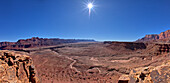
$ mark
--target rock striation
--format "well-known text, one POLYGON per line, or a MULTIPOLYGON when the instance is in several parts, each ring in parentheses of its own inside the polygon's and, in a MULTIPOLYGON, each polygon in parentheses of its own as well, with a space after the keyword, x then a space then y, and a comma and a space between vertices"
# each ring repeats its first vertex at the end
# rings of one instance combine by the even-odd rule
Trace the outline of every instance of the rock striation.
POLYGON ((146 36, 142 38, 137 40, 137 42, 142 42, 151 41, 155 41, 168 42, 170 41, 170 30, 168 30, 164 32, 159 33, 161 34, 156 34, 146 35, 146 36))
POLYGON ((0 83, 39 83, 39 81, 36 75, 37 74, 31 58, 29 56, 25 55, 17 54, 15 52, 2 50, 0 52, 0 83))
POLYGON ((155 44, 157 47, 158 48, 156 52, 154 52, 158 55, 164 54, 165 53, 169 53, 170 51, 170 44, 155 44))

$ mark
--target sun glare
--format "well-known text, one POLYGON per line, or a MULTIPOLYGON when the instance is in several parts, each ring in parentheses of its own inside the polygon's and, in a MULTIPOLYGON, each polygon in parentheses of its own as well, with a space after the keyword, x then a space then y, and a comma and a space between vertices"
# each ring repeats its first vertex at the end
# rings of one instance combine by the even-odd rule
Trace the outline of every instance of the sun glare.
POLYGON ((88 3, 87 8, 88 6, 89 12, 89 16, 90 16, 92 8, 93 8, 93 4, 92 3, 88 3))
POLYGON ((84 8, 83 10, 88 10, 89 14, 89 18, 90 17, 92 12, 94 11, 95 13, 96 3, 95 5, 95 0, 86 0, 86 2, 83 2, 84 6, 83 4, 84 8))
POLYGON ((91 3, 89 3, 88 6, 89 9, 92 9, 93 8, 93 4, 91 3))

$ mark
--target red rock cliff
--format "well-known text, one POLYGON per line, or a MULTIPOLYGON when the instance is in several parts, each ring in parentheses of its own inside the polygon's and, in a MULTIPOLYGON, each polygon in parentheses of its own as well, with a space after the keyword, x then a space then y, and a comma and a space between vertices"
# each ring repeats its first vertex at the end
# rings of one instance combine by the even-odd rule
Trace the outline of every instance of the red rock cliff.
POLYGON ((165 42, 170 40, 170 30, 166 30, 168 31, 162 32, 159 34, 155 34, 147 35, 144 37, 136 41, 139 42, 152 41, 164 41, 165 42))

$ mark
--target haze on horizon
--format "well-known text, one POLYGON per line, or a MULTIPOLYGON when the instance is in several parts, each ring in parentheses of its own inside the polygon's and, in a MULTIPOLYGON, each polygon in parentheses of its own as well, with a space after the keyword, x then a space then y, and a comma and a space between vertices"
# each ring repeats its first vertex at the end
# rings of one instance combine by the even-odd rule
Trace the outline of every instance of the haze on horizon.
POLYGON ((142 37, 147 34, 158 34, 169 29, 170 25, 170 0, 95 0, 94 3, 95 7, 94 8, 95 12, 92 11, 89 19, 88 9, 84 10, 87 6, 83 4, 88 0, 0 0, 0 22, 1 34, 0 41, 16 41, 19 39, 23 39, 34 37, 50 38, 79 39, 94 39, 100 41, 108 40, 123 41, 134 41, 142 37))

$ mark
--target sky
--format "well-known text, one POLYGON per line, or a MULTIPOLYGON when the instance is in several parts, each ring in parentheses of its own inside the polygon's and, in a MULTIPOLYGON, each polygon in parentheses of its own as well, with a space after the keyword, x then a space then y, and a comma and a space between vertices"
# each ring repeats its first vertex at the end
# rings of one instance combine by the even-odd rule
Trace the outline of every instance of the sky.
POLYGON ((24 39, 33 37, 52 38, 76 39, 94 39, 100 41, 110 40, 111 41, 134 41, 141 38, 147 34, 158 34, 169 29, 170 29, 170 0, 94 0, 93 3, 94 7, 93 8, 90 16, 89 17, 87 5, 88 0, 0 0, 0 41, 16 41, 19 39, 24 39))

